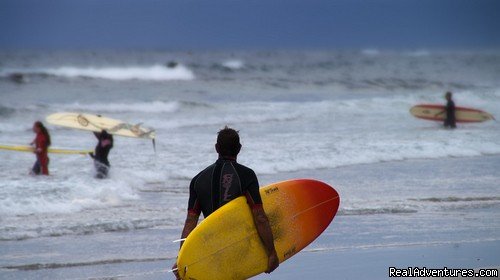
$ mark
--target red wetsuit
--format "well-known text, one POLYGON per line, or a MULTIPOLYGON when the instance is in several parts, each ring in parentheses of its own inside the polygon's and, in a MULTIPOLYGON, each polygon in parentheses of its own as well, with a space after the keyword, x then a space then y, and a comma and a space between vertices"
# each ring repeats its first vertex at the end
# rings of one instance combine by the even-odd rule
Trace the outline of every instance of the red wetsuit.
POLYGON ((36 137, 34 141, 35 145, 35 152, 37 156, 37 159, 40 165, 42 175, 49 175, 48 166, 49 159, 48 156, 48 144, 47 137, 42 133, 37 133, 36 137))

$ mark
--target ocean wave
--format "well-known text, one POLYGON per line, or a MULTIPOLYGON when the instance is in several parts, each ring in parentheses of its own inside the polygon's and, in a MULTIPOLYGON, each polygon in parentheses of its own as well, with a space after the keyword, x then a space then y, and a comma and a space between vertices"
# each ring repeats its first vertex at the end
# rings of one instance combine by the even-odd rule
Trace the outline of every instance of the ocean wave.
POLYGON ((449 197, 438 197, 420 198, 416 199, 412 198, 408 199, 409 204, 420 209, 431 209, 434 211, 457 211, 473 209, 480 209, 497 208, 500 204, 500 197, 496 196, 470 197, 459 197, 451 196, 449 197))
POLYGON ((224 61, 221 65, 226 68, 229 69, 233 70, 237 70, 241 69, 246 66, 242 60, 226 60, 228 61, 224 61))
MULTIPOLYGON (((148 218, 150 219, 145 219, 106 221, 95 221, 83 224, 77 224, 69 225, 70 221, 65 224, 61 224, 55 227, 49 226, 37 226, 29 227, 29 225, 25 225, 25 227, 7 226, 0 229, 0 241, 16 241, 44 237, 55 237, 77 235, 87 235, 100 233, 119 232, 124 232, 143 229, 153 228, 163 226, 175 226, 183 222, 179 219, 158 219, 148 218)), ((26 216, 27 220, 35 217, 30 216, 26 216)))
POLYGON ((104 79, 121 81, 126 80, 142 80, 159 81, 182 80, 191 80, 195 79, 194 73, 188 68, 182 65, 178 65, 175 67, 168 67, 161 65, 154 65, 150 66, 139 66, 117 67, 77 67, 69 66, 53 68, 25 69, 7 69, 0 72, 0 76, 6 78, 15 76, 18 77, 30 76, 51 77, 74 78, 83 78, 104 79))
POLYGON ((414 209, 397 207, 392 208, 388 207, 383 207, 385 208, 368 208, 352 209, 342 208, 338 211, 338 215, 344 216, 361 215, 366 215, 387 214, 406 214, 417 213, 418 211, 414 209))
POLYGON ((23 60, 9 63, 9 68, 0 71, 0 76, 17 83, 31 82, 31 76, 49 78, 58 77, 67 78, 72 77, 123 80, 135 79, 140 80, 191 80, 199 77, 200 81, 209 81, 213 84, 232 82, 244 82, 243 86, 249 85, 255 87, 266 85, 282 89, 294 89, 298 87, 321 86, 345 90, 344 84, 350 89, 406 89, 410 91, 416 89, 433 89, 444 88, 457 89, 497 86, 498 61, 500 56, 496 52, 477 54, 434 52, 422 49, 394 51, 369 48, 363 50, 339 52, 293 52, 287 53, 273 52, 265 54, 240 53, 230 57, 219 56, 215 57, 194 54, 181 59, 183 64, 173 60, 163 64, 155 54, 146 66, 134 66, 144 62, 145 57, 135 60, 124 58, 120 60, 112 60, 106 59, 102 61, 77 56, 70 62, 61 58, 52 62, 49 68, 45 63, 27 63, 23 60), (404 82, 379 82, 394 78, 404 82), (81 61, 94 67, 82 67, 81 61), (116 66, 121 62, 130 66, 116 66), (405 87, 405 81, 412 86, 405 87), (235 71, 239 75, 232 75, 235 71), (21 65, 34 65, 30 67, 21 65))
POLYGON ((114 259, 100 260, 84 262, 60 263, 37 263, 17 265, 8 265, 0 267, 2 269, 22 270, 24 271, 46 269, 52 269, 73 267, 90 266, 111 264, 115 264, 137 262, 145 262, 164 261, 169 260, 174 258, 162 257, 155 258, 146 258, 124 259, 114 259))
POLYGON ((485 202, 496 201, 500 201, 500 197, 496 196, 493 196, 489 197, 435 197, 416 199, 410 199, 408 200, 413 201, 432 202, 439 203, 446 202, 444 203, 453 202, 485 202))
MULTIPOLYGON (((21 215, 35 215, 51 213, 64 215, 69 213, 82 212, 88 209, 97 209, 118 206, 128 202, 137 200, 139 197, 133 186, 140 183, 140 179, 119 173, 119 171, 113 171, 110 175, 118 177, 96 184, 94 179, 90 179, 84 176, 73 176, 77 173, 81 172, 80 168, 74 169, 65 168, 70 173, 71 177, 66 177, 60 172, 58 177, 50 177, 41 179, 37 179, 29 177, 25 180, 14 180, 8 185, 2 185, 4 191, 12 194, 11 195, 0 198, 0 211, 5 217, 21 215)), ((67 162, 71 165, 82 160, 81 158, 69 157, 58 160, 61 165, 67 162)))
POLYGON ((445 204, 440 206, 439 209, 443 211, 462 211, 467 210, 494 209, 498 209, 500 205, 500 201, 488 201, 490 202, 474 203, 463 203, 449 204, 445 204))
POLYGON ((193 110, 214 107, 210 103, 204 102, 188 101, 184 101, 162 101, 140 102, 120 102, 98 103, 72 102, 74 103, 33 104, 22 106, 0 106, 0 118, 4 117, 7 118, 17 112, 32 112, 52 110, 55 111, 68 111, 91 112, 129 113, 127 112, 144 113, 173 113, 184 109, 189 110, 193 110))
MULTIPOLYGON (((215 62, 209 65, 205 65, 193 64, 189 66, 200 71, 208 71, 217 73, 222 74, 226 74, 230 73, 246 68, 245 64, 242 60, 238 60, 234 59, 235 60, 228 60, 221 62, 215 62)), ((214 76, 213 73, 206 73, 211 77, 210 79, 222 80, 226 80, 231 79, 227 76, 214 76)))
POLYGON ((154 102, 146 102, 124 103, 110 103, 106 104, 100 103, 82 103, 78 102, 70 104, 64 104, 54 105, 51 107, 56 107, 62 109, 75 111, 102 112, 124 113, 129 112, 135 112, 158 113, 170 113, 178 111, 185 103, 173 101, 175 102, 152 101, 154 102))
POLYGON ((308 252, 312 253, 330 251, 340 251, 356 249, 388 248, 410 247, 415 246, 425 246, 454 245, 466 243, 488 242, 495 241, 499 241, 499 238, 480 238, 478 239, 467 239, 448 241, 434 241, 412 242, 407 241, 399 243, 375 244, 368 244, 345 246, 328 246, 308 248, 303 249, 303 252, 308 252))
POLYGON ((155 127, 164 128, 168 129, 171 128, 193 128, 211 126, 217 126, 222 127, 229 124, 229 125, 238 126, 245 125, 269 123, 284 123, 292 121, 297 119, 300 117, 298 114, 286 116, 278 116, 260 115, 256 114, 250 117, 246 116, 243 116, 231 119, 217 116, 215 117, 207 117, 203 120, 189 119, 166 121, 159 122, 155 127))
MULTIPOLYGON (((182 101, 124 102, 103 104, 91 103, 51 104, 48 108, 36 107, 35 111, 54 111, 63 110, 87 111, 99 113, 120 119, 141 121, 157 130, 161 144, 163 136, 174 147, 181 147, 187 141, 184 135, 170 137, 171 129, 193 129, 209 127, 219 128, 228 125, 246 129, 262 124, 266 132, 252 137, 249 142, 254 144, 245 148, 255 156, 252 163, 260 173, 271 174, 321 168, 333 168, 350 165, 418 159, 432 159, 456 157, 467 157, 500 154, 500 144, 496 140, 496 123, 492 122, 477 124, 463 125, 453 132, 440 129, 440 124, 422 121, 414 118, 408 113, 408 109, 419 102, 442 102, 441 94, 432 95, 414 94, 406 95, 313 102, 231 102, 219 103, 182 101), (312 134, 299 132, 312 125, 316 131, 312 134), (282 129, 285 133, 273 133, 274 128, 282 129), (366 137, 370 137, 370 142, 366 143, 366 137), (316 145, 311 145, 312 138, 316 145), (270 157, 278 159, 269 161, 270 157)), ((464 92, 456 95, 457 101, 498 115, 498 92, 479 94, 464 92)), ((0 129, 5 131, 27 129, 30 123, 20 128, 16 126, 9 127, 9 122, 1 122, 0 129)))

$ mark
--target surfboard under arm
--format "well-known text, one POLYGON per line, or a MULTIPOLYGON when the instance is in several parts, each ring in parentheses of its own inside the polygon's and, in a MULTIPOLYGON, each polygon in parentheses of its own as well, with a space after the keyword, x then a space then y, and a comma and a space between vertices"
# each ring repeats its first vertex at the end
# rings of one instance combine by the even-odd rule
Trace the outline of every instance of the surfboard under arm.
MULTIPOLYGON (((75 154, 86 155, 94 151, 90 150, 85 150, 71 149, 53 148, 49 148, 47 153, 60 154, 75 154)), ((34 147, 26 145, 0 145, 0 149, 3 150, 15 151, 20 152, 34 152, 34 147)))

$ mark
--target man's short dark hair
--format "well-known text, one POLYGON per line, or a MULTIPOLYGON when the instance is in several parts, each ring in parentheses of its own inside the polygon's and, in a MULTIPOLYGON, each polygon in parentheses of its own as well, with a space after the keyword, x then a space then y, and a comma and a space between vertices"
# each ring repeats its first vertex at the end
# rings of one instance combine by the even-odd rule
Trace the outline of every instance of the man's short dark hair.
POLYGON ((237 131, 226 126, 218 132, 217 142, 219 154, 223 156, 237 156, 241 148, 240 140, 239 135, 237 131))

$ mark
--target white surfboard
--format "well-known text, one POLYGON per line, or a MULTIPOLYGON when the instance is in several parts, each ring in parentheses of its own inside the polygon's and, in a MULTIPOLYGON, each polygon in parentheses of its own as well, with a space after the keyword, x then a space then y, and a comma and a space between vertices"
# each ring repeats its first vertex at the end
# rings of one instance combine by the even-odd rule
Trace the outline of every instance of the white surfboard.
POLYGON ((124 122, 123 121, 92 114, 68 112, 63 112, 59 113, 55 113, 47 116, 46 121, 51 124, 76 129, 98 132, 105 130, 109 133, 115 135, 137 138, 154 139, 155 137, 155 130, 147 127, 143 127, 141 123, 135 125, 124 122))

